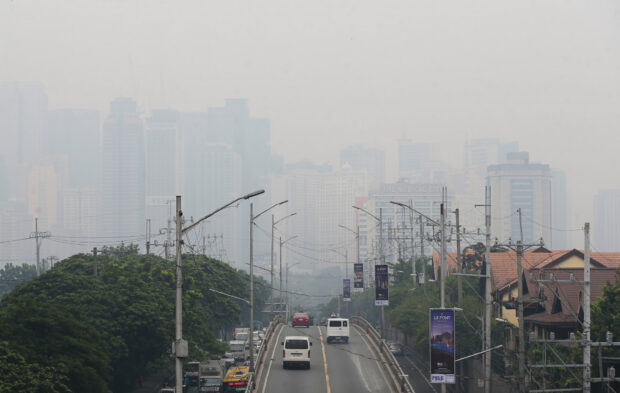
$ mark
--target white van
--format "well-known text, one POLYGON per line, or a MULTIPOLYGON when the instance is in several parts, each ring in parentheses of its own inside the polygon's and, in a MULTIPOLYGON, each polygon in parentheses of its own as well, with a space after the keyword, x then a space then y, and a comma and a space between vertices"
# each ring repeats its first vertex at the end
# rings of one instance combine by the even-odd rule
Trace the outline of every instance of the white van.
POLYGON ((338 340, 348 344, 349 336, 349 320, 345 318, 329 318, 327 321, 327 343, 338 340))
POLYGON ((283 368, 285 369, 291 366, 305 366, 305 368, 310 369, 310 356, 312 343, 307 336, 286 336, 284 341, 281 343, 283 347, 283 368))

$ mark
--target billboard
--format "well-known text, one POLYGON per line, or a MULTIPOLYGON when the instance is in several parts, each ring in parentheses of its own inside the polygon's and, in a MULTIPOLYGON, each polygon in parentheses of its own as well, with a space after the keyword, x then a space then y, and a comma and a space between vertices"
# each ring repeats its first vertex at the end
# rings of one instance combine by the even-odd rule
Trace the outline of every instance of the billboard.
POLYGON ((385 306, 389 305, 389 288, 388 265, 375 265, 375 290, 376 294, 375 299, 375 305, 380 306, 385 306))
POLYGON ((430 325, 429 329, 430 339, 430 367, 431 383, 446 383, 455 384, 455 354, 454 350, 455 338, 455 322, 453 309, 429 309, 430 316, 429 321, 430 325))
POLYGON ((343 282, 343 301, 348 302, 346 301, 351 301, 351 280, 349 279, 344 279, 343 282))
POLYGON ((362 292, 364 288, 364 277, 363 264, 359 263, 355 263, 354 266, 354 282, 353 291, 356 292, 362 292))

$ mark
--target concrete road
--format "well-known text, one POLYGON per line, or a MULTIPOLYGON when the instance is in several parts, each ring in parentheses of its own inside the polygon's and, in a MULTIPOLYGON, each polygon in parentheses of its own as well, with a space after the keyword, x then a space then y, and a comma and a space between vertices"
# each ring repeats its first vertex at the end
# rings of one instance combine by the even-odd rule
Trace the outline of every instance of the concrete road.
POLYGON ((279 329, 276 333, 276 338, 267 349, 265 364, 261 372, 257 389, 257 393, 318 393, 322 392, 331 393, 363 392, 376 393, 394 393, 387 381, 387 377, 368 345, 368 341, 359 331, 352 327, 350 339, 348 344, 335 343, 327 344, 325 338, 325 327, 312 326, 308 328, 294 328, 287 326, 279 329), (309 336, 313 344, 311 348, 311 366, 310 370, 302 369, 283 369, 282 362, 282 343, 286 335, 300 335, 309 336))

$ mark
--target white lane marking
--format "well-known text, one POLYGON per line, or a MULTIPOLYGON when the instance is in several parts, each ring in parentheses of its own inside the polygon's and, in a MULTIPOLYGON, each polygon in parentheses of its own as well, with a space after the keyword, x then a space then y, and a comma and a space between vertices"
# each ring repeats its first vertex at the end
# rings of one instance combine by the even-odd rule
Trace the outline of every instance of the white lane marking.
MULTIPOLYGON (((380 372, 384 380, 390 391, 390 392, 394 393, 394 389, 393 391, 392 385, 388 380, 386 375, 385 374, 381 365, 377 365, 380 372)), ((373 348, 366 338, 365 339, 365 334, 363 334, 358 329, 358 332, 363 341, 364 341, 371 352, 372 353, 374 353, 373 348)), ((383 361, 382 359, 378 359, 378 361, 383 361)), ((377 354, 378 357, 381 354, 377 354)))
POLYGON ((329 379, 328 371, 328 367, 326 357, 326 353, 325 349, 324 342, 320 326, 316 328, 318 328, 320 339, 324 364, 324 368, 326 381, 326 387, 327 393, 331 393, 331 389, 329 379))
POLYGON ((266 385, 273 362, 275 358, 275 351, 277 347, 277 343, 279 342, 279 337, 282 332, 284 325, 280 325, 278 334, 275 336, 276 338, 271 356, 271 358, 267 369, 263 383, 263 386, 262 393, 265 393, 266 385))

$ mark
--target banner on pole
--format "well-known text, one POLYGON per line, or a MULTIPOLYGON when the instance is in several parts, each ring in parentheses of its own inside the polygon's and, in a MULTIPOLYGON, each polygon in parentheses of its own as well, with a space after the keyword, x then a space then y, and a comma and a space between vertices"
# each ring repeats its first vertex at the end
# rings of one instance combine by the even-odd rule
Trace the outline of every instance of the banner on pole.
POLYGON ((380 306, 385 306, 389 305, 389 288, 388 265, 375 265, 375 290, 376 294, 375 301, 375 305, 380 306))
POLYGON ((363 292, 364 286, 364 277, 363 264, 361 263, 358 263, 354 264, 354 282, 353 291, 356 292, 363 292))
POLYGON ((349 279, 344 279, 343 282, 343 301, 346 302, 351 301, 351 280, 349 279))
POLYGON ((430 367, 431 383, 455 384, 455 354, 454 350, 455 338, 455 322, 453 309, 429 309, 430 316, 429 320, 430 326, 429 330, 430 336, 430 367))

